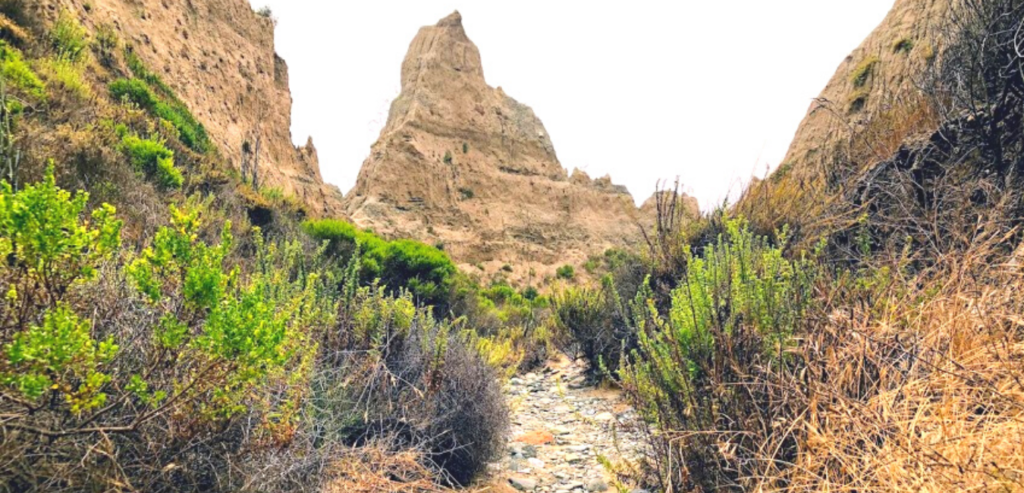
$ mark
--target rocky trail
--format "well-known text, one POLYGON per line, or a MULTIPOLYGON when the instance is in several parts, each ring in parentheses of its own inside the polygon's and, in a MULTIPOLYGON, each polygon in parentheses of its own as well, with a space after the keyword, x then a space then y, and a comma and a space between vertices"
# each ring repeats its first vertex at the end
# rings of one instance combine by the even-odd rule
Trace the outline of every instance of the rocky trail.
POLYGON ((618 391, 593 387, 586 384, 582 365, 564 359, 539 370, 512 379, 506 391, 512 411, 512 427, 506 456, 498 463, 492 465, 494 481, 487 491, 506 492, 518 491, 560 493, 606 492, 646 493, 623 482, 616 476, 631 469, 640 455, 641 433, 633 427, 635 413, 625 402, 618 391))

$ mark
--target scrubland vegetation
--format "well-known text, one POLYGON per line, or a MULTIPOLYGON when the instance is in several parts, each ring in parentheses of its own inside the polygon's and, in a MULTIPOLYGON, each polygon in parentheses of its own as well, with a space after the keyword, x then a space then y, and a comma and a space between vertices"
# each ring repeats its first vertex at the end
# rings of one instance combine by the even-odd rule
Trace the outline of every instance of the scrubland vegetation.
POLYGON ((545 360, 534 344, 547 300, 500 284, 484 289, 460 273, 442 250, 408 240, 389 241, 336 220, 304 220, 300 204, 279 192, 256 193, 227 166, 196 119, 167 86, 109 32, 90 34, 65 12, 49 27, 16 23, 18 2, 4 3, 2 40, 4 174, 0 192, 0 287, 5 299, 0 305, 0 490, 24 491, 314 491, 344 475, 346 464, 378 458, 406 457, 419 464, 430 484, 467 485, 504 446, 508 415, 500 384, 521 366, 545 360), (30 137, 40 134, 61 136, 60 142, 30 137), (253 213, 270 208, 270 217, 253 213))
MULTIPOLYGON (((639 413, 647 455, 630 480, 660 491, 722 490, 1013 491, 1024 489, 1024 328, 1020 254, 1022 206, 1024 59, 1017 49, 1023 7, 1013 0, 969 3, 949 20, 950 42, 919 95, 874 115, 865 142, 837 151, 834 166, 796 193, 784 178, 761 181, 737 204, 692 221, 669 194, 659 195, 657 222, 635 251, 612 250, 583 264, 591 284, 568 265, 558 269, 556 287, 480 285, 458 269, 443 250, 409 240, 383 238, 338 219, 311 218, 279 189, 253 190, 230 169, 200 124, 168 87, 110 33, 90 33, 63 14, 48 28, 25 22, 14 2, 0 3, 0 72, 3 76, 0 211, 0 490, 15 491, 317 491, 332 483, 343 489, 405 487, 424 491, 471 484, 504 449, 510 411, 501 391, 503 381, 561 351, 587 361, 592 378, 616 384, 639 413), (60 138, 31 138, 49 131, 60 138)), ((868 58, 849 79, 859 92, 883 66, 868 58)), ((892 49, 911 52, 914 41, 900 39, 892 49)))

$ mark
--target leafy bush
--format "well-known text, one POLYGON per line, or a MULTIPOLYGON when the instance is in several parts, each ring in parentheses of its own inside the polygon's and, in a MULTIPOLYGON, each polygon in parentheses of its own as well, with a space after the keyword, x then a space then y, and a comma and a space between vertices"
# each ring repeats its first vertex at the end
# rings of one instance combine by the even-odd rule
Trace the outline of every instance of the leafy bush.
POLYGON ((301 274, 296 265, 307 258, 296 245, 264 245, 257 232, 255 273, 245 274, 225 261, 233 240, 226 226, 219 244, 209 245, 199 239, 202 212, 191 203, 183 209, 172 209, 171 227, 162 227, 148 248, 128 266, 120 246, 120 224, 113 208, 105 204, 86 216, 87 194, 72 195, 56 186, 51 166, 43 182, 16 192, 6 183, 0 184, 0 253, 8 260, 0 265, 0 289, 6 293, 0 316, 10 324, 0 335, 0 400, 4 416, 0 429, 8 437, 0 451, 0 486, 10 491, 66 490, 101 490, 117 482, 147 491, 167 491, 170 483, 175 491, 238 491, 246 480, 234 474, 248 466, 242 455, 257 461, 270 442, 287 443, 298 428, 298 416, 317 346, 310 337, 333 323, 336 306, 315 275, 301 274), (103 446, 102 459, 93 453, 103 446))
POLYGON ((567 280, 571 280, 575 278, 575 270, 573 266, 569 265, 565 265, 556 269, 556 276, 560 279, 567 280))
MULTIPOLYGON (((715 244, 707 246, 700 256, 689 255, 685 277, 671 295, 671 307, 666 317, 657 311, 650 289, 642 289, 632 306, 633 324, 637 329, 637 347, 624 359, 619 373, 624 390, 643 417, 663 433, 651 438, 661 484, 714 489, 729 482, 726 453, 737 453, 717 447, 716 429, 746 430, 767 415, 761 395, 746 386, 755 375, 791 364, 789 353, 795 337, 806 324, 818 268, 812 260, 786 260, 781 247, 771 245, 766 238, 753 236, 743 221, 731 220, 715 244), (677 433, 691 434, 685 442, 671 439, 677 433), (660 469, 670 463, 682 465, 672 472, 660 469)), ((749 451, 758 448, 740 435, 740 450, 749 451)), ((783 246, 786 235, 780 234, 783 246)))
POLYGON ((6 82, 23 91, 37 100, 42 100, 46 99, 45 85, 27 63, 23 60, 21 52, 0 39, 0 73, 6 82))
POLYGON ((70 63, 76 63, 81 60, 89 44, 87 38, 87 32, 69 12, 62 11, 50 33, 51 48, 53 49, 56 58, 64 60, 70 63))
POLYGON ((166 188, 180 188, 184 181, 183 174, 174 166, 174 152, 170 150, 160 141, 153 138, 144 139, 122 128, 122 148, 133 165, 139 170, 154 178, 162 186, 166 188))
POLYGON ((118 101, 129 101, 144 109, 151 109, 157 103, 157 99, 145 82, 139 79, 117 79, 110 84, 109 89, 113 98, 118 101))
POLYGON ((210 146, 209 138, 204 127, 195 118, 183 103, 175 97, 168 87, 154 75, 144 72, 150 75, 149 79, 142 77, 131 79, 119 79, 112 82, 109 87, 111 95, 116 101, 128 100, 157 117, 170 123, 177 132, 181 142, 194 151, 203 153, 209 150, 210 146), (148 79, 159 81, 158 87, 164 95, 158 96, 153 90, 153 84, 148 79))
POLYGON ((327 242, 329 250, 341 258, 349 258, 357 249, 360 255, 361 275, 362 282, 367 284, 377 280, 390 289, 393 294, 402 289, 408 289, 419 302, 437 306, 441 310, 446 310, 457 269, 448 255, 435 247, 411 240, 386 241, 368 232, 362 231, 343 221, 328 219, 303 223, 305 230, 316 239, 327 242))
POLYGON ((631 349, 635 341, 635 330, 629 326, 628 314, 615 288, 614 281, 611 276, 605 276, 600 287, 596 289, 588 287, 569 288, 556 295, 553 300, 553 316, 558 328, 556 340, 566 353, 582 358, 588 363, 591 374, 596 375, 609 371, 617 370, 622 351, 631 349))
POLYGON ((118 350, 112 339, 96 340, 91 333, 91 322, 79 318, 64 301, 68 291, 77 285, 92 280, 96 274, 96 264, 109 257, 120 245, 120 222, 114 219, 114 208, 106 204, 92 212, 93 225, 82 221, 88 194, 80 193, 74 196, 56 186, 52 164, 42 182, 15 193, 7 181, 0 183, 0 255, 7 259, 0 267, 0 276, 6 288, 4 311, 7 316, 20 313, 17 332, 5 331, 0 338, 7 359, 0 366, 0 383, 7 387, 0 392, 10 397, 9 391, 30 402, 37 402, 46 394, 61 397, 70 413, 79 414, 103 405, 107 400, 102 388, 110 378, 102 371, 118 350), (37 325, 27 315, 42 307, 42 323, 37 325))
POLYGON ((56 58, 43 60, 41 71, 48 80, 72 94, 80 100, 86 100, 92 96, 92 91, 90 85, 83 78, 82 65, 71 62, 64 58, 56 58))

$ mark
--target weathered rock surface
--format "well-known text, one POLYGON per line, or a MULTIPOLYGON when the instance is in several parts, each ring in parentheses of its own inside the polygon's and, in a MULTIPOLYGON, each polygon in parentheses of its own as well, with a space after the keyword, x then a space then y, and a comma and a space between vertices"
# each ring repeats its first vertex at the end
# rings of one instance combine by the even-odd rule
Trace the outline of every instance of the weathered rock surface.
POLYGON ((920 113, 921 87, 928 85, 924 77, 928 67, 940 60, 944 43, 943 24, 948 22, 948 12, 954 0, 897 0, 887 17, 842 63, 819 97, 812 102, 807 115, 800 126, 778 173, 787 174, 789 178, 806 181, 820 178, 821 170, 836 166, 840 155, 858 165, 867 166, 888 158, 891 149, 886 148, 885 141, 897 143, 916 134, 928 135, 937 128, 938 122, 920 113))
POLYGON ((428 243, 441 243, 463 267, 476 265, 494 273, 507 263, 516 266, 514 277, 550 275, 558 265, 582 262, 590 255, 611 247, 625 245, 639 238, 638 211, 629 192, 606 177, 595 180, 578 170, 570 176, 559 162, 550 136, 534 111, 485 82, 480 53, 464 31, 461 17, 457 12, 434 25, 422 28, 411 44, 401 70, 402 91, 391 107, 387 124, 362 167, 356 185, 345 201, 346 210, 355 224, 392 236, 411 237, 428 243))
POLYGON ((264 186, 281 188, 283 192, 297 196, 314 215, 332 215, 341 211, 341 191, 322 181, 317 155, 311 139, 305 146, 294 147, 290 133, 292 103, 286 62, 275 53, 273 20, 255 13, 247 0, 199 0, 177 1, 155 0, 42 0, 37 5, 43 15, 54 18, 62 8, 74 14, 92 31, 99 25, 111 26, 122 41, 133 47, 139 58, 165 81, 203 124, 222 155, 236 167, 240 167, 243 142, 261 135, 260 179, 264 186))

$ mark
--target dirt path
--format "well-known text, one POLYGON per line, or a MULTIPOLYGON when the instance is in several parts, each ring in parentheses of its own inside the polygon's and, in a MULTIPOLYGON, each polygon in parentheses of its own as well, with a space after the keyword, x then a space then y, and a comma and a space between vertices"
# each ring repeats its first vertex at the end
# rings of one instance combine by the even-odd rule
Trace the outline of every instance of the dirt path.
POLYGON ((623 400, 617 391, 589 387, 584 384, 583 369, 580 365, 564 361, 547 365, 544 369, 512 379, 506 391, 512 411, 512 430, 506 457, 494 466, 494 486, 486 490, 495 492, 528 491, 558 493, 604 492, 622 491, 640 493, 644 491, 619 483, 609 469, 625 470, 635 463, 641 444, 640 435, 627 424, 633 423, 634 412, 623 400))

